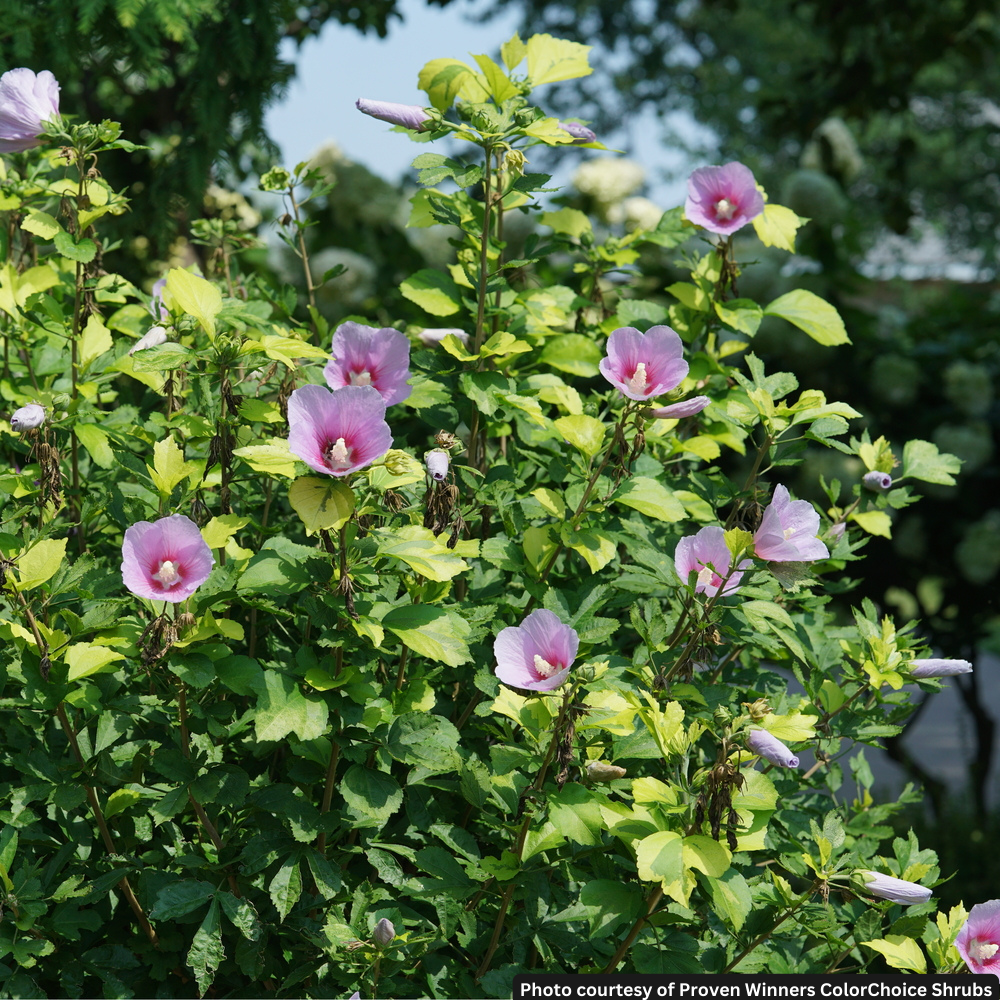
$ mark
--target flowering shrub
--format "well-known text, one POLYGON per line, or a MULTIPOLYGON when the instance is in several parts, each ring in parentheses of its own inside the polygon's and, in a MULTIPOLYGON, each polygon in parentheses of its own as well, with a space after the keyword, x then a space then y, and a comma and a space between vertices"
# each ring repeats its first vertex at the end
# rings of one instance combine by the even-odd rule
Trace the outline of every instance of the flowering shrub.
MULTIPOLYGON (((456 134, 476 156, 421 153, 411 226, 454 225, 455 260, 446 271, 421 269, 400 286, 428 322, 402 331, 361 316, 331 331, 315 306, 305 243, 291 238, 306 271, 309 306, 240 268, 238 245, 221 240, 206 275, 170 268, 153 300, 115 274, 98 223, 126 206, 94 164, 132 149, 112 123, 44 126, 62 153, 38 152, 0 181, 11 241, 0 279, 5 341, 3 396, 13 416, 0 483, 2 730, 0 975, 7 995, 258 995, 507 996, 519 970, 681 972, 865 970, 877 961, 912 971, 959 968, 963 909, 935 915, 936 858, 912 837, 892 839, 887 822, 900 804, 875 804, 861 746, 898 732, 911 711, 906 682, 934 690, 959 661, 929 659, 914 622, 898 626, 868 601, 842 615, 828 596, 848 593, 868 536, 890 534, 893 513, 917 501, 916 482, 950 482, 959 462, 924 440, 890 443, 849 425, 861 415, 746 354, 763 315, 782 316, 822 345, 848 341, 834 307, 801 289, 762 305, 734 294, 740 270, 728 224, 742 218, 765 244, 792 254, 799 217, 762 196, 728 163, 711 225, 695 209, 667 211, 653 227, 603 233, 576 209, 543 211, 521 258, 506 257, 504 217, 534 210, 549 177, 528 172, 525 150, 542 142, 579 157, 581 133, 529 103, 532 88, 589 73, 586 47, 539 35, 503 45, 500 61, 434 59, 419 76, 428 106, 365 105, 432 142, 456 134), (818 483, 820 509, 779 482, 807 442, 853 455, 892 483, 839 506, 840 484, 818 483), (669 286, 670 304, 633 296, 627 276, 643 245, 682 249, 691 280, 669 286)), ((261 183, 286 194, 295 221, 304 173, 274 168, 261 183)), ((992 959, 992 912, 961 946, 977 963, 992 959)))

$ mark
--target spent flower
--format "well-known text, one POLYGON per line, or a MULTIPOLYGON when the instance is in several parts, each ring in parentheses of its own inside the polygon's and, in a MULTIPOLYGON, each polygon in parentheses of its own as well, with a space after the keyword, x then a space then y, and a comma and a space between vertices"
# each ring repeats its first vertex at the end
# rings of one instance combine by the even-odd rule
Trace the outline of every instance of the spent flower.
POLYGON ((0 152, 20 152, 39 145, 45 122, 59 117, 59 85, 53 74, 47 70, 37 73, 24 67, 9 70, 0 77, 0 152))
POLYGON ((184 515, 174 514, 152 522, 140 521, 126 529, 123 543, 121 571, 125 587, 135 595, 150 599, 177 603, 186 599, 209 577, 214 561, 211 551, 196 524, 184 515))
POLYGON ((316 471, 339 477, 345 476, 369 465, 387 453, 392 443, 391 431, 385 420, 385 402, 373 386, 347 386, 333 392, 319 385, 307 385, 293 391, 288 401, 289 449, 316 471))
POLYGON ((715 597, 721 591, 721 596, 727 596, 734 593, 739 589, 744 571, 752 568, 752 561, 742 560, 736 569, 732 571, 732 555, 726 543, 724 529, 719 526, 705 526, 694 535, 684 537, 678 542, 674 556, 675 570, 682 581, 686 583, 693 572, 697 574, 695 593, 704 593, 709 597, 715 597))
POLYGON ((685 204, 685 215, 688 220, 716 234, 729 236, 751 221, 764 210, 764 199, 757 187, 753 174, 744 164, 734 161, 721 166, 707 166, 695 170, 688 179, 688 197, 685 204))
POLYGON ((643 334, 633 327, 616 328, 607 341, 607 355, 599 364, 600 372, 628 398, 644 401, 675 389, 684 379, 690 367, 683 357, 683 345, 677 333, 668 326, 656 325, 643 334))
POLYGON ((45 422, 46 412, 43 406, 37 403, 30 403, 14 411, 10 418, 11 429, 17 432, 21 432, 39 427, 45 422))
POLYGON ((1000 899, 996 899, 974 905, 969 913, 968 918, 955 940, 955 947, 972 973, 1000 975, 1000 899))
POLYGON ((775 487, 771 502, 765 510, 759 527, 754 535, 755 553, 761 559, 777 562, 811 561, 829 557, 829 550, 817 537, 819 531, 819 515, 808 501, 800 500, 791 501, 787 488, 780 484, 775 487))
POLYGON ((391 328, 374 328, 350 321, 340 325, 333 336, 332 357, 324 369, 324 375, 329 386, 334 390, 347 386, 372 386, 378 391, 387 406, 402 402, 410 395, 410 387, 406 384, 409 377, 409 342, 405 335, 391 328))
POLYGON ((765 729, 753 729, 747 739, 747 745, 750 750, 775 766, 789 768, 797 768, 799 764, 799 758, 793 754, 789 748, 765 729))
POLYGON ((538 609, 529 614, 518 626, 503 628, 494 641, 494 651, 497 661, 495 672, 499 679, 510 686, 527 690, 546 691, 560 687, 566 680, 578 649, 579 639, 577 632, 563 622, 552 612, 546 609, 538 609))

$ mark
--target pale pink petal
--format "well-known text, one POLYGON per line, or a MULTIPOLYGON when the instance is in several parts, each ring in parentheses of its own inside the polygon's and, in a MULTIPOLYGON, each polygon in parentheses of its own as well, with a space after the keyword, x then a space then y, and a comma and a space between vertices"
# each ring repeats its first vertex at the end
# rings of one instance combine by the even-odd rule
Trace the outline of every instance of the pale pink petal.
POLYGON ((914 659, 910 665, 911 676, 916 679, 952 676, 973 672, 973 666, 969 661, 962 659, 929 659, 914 659))
POLYGON ((764 560, 776 562, 812 561, 829 557, 829 549, 817 538, 820 528, 819 515, 808 501, 801 500, 791 501, 787 488, 779 484, 774 491, 771 503, 765 510, 759 527, 754 536, 755 554, 764 560))
POLYGON ((719 526, 706 526, 694 535, 683 538, 678 542, 674 557, 676 573, 686 585, 692 571, 698 574, 694 592, 713 597, 722 589, 722 596, 733 594, 740 588, 743 572, 753 567, 749 560, 742 560, 736 570, 731 573, 732 557, 726 542, 724 529, 719 526))
POLYGON ((381 394, 387 406, 401 402, 409 396, 411 391, 407 383, 409 376, 409 342, 405 335, 391 328, 375 328, 352 322, 347 322, 339 326, 333 337, 331 361, 325 367, 324 376, 332 389, 355 385, 371 385, 381 394))
POLYGON ((4 73, 0 79, 0 152, 18 152, 37 146, 44 122, 58 117, 59 99, 59 85, 52 73, 46 70, 36 75, 32 70, 25 68, 15 68, 4 73))
POLYGON ((197 525, 184 515, 174 514, 154 522, 137 522, 126 530, 123 543, 121 568, 124 586, 137 596, 176 603, 185 600, 209 577, 214 561, 211 551, 203 539, 197 525))
POLYGON ((710 166, 699 168, 692 173, 688 181, 688 197, 684 207, 687 219, 718 235, 730 235, 751 221, 764 210, 764 198, 757 189, 752 172, 744 164, 734 161, 721 166, 710 166))
POLYGON ((991 973, 1000 976, 1000 899, 996 899, 974 905, 965 924, 956 938, 955 946, 971 971, 978 974, 991 973))
POLYGON ((526 617, 520 626, 504 628, 494 640, 494 651, 497 661, 495 672, 499 679, 510 686, 528 690, 544 691, 556 689, 565 682, 577 652, 579 640, 576 631, 561 622, 556 615, 545 609, 538 609, 526 617))

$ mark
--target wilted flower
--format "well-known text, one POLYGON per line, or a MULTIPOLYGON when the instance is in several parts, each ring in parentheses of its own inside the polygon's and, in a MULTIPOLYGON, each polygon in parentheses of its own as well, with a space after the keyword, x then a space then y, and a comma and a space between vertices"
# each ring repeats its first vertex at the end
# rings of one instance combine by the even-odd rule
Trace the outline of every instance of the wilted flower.
POLYGON ((650 418, 669 419, 679 419, 697 414, 703 410, 711 401, 709 397, 700 395, 667 406, 650 409, 647 414, 650 418))
POLYGON ((956 948, 972 973, 1000 975, 1000 903, 1000 898, 973 905, 966 922, 960 931, 955 941, 956 948))
POLYGON ((725 541, 723 528, 718 526, 702 527, 695 535, 682 538, 678 543, 674 555, 675 569, 681 580, 686 583, 692 573, 697 573, 695 592, 714 597, 719 591, 728 574, 721 596, 731 595, 739 589, 744 571, 752 567, 752 561, 743 560, 731 575, 732 555, 725 541))
POLYGON ((435 449, 425 453, 425 465, 428 473, 435 481, 442 481, 447 477, 450 463, 450 458, 448 452, 440 449, 435 449))
POLYGON ((911 676, 916 679, 921 679, 950 676, 972 672, 973 666, 969 661, 962 659, 914 659, 910 665, 911 676))
POLYGON ((625 777, 628 774, 625 768, 612 764, 602 760, 591 760, 586 764, 587 775, 591 780, 605 782, 625 777))
POLYGON ((912 882, 889 875, 862 869, 859 873, 863 878, 865 885, 865 891, 874 896, 904 905, 912 905, 927 902, 933 894, 933 890, 912 882))
POLYGON ((545 609, 538 609, 529 614, 519 626, 503 628, 494 641, 494 651, 497 661, 495 672, 499 679, 510 686, 528 690, 545 691, 560 687, 565 682, 578 649, 579 639, 577 632, 563 622, 552 612, 545 609))
POLYGON ((441 342, 447 335, 452 335, 459 339, 463 344, 467 345, 469 340, 469 334, 461 329, 455 328, 425 328, 418 336, 422 343, 429 347, 441 342))
POLYGON ((364 467, 386 454, 392 443, 391 431, 385 420, 385 403, 373 386, 347 386, 332 392, 319 385, 307 385, 293 391, 288 401, 289 449, 317 472, 343 477, 364 467))
POLYGON ((573 144, 584 144, 594 142, 597 140, 596 134, 589 128, 577 122, 565 121, 559 121, 558 125, 573 137, 573 144))
POLYGON ((335 390, 345 386, 372 386, 379 392, 387 406, 401 402, 409 396, 411 391, 407 383, 409 376, 409 342, 405 335, 391 328, 374 328, 349 321, 340 325, 334 335, 332 345, 333 356, 324 369, 324 375, 329 386, 335 390))
POLYGON ((175 603, 185 600, 209 577, 214 561, 211 551, 194 522, 184 515, 174 514, 152 522, 140 521, 128 528, 125 533, 122 551, 122 576, 125 587, 137 596, 175 603))
POLYGON ((866 488, 875 492, 884 492, 891 488, 893 482, 892 477, 888 473, 876 471, 869 471, 863 477, 862 483, 866 488))
POLYGON ((162 327, 157 325, 150 328, 150 330, 133 345, 127 353, 131 355, 137 352, 160 345, 167 341, 167 331, 162 327))
POLYGON ((44 407, 36 403, 30 403, 14 411, 10 418, 11 428, 17 432, 21 432, 39 427, 45 422, 46 414, 44 407))
POLYGON ((600 372, 628 398, 643 401, 675 389, 688 373, 689 367, 683 356, 683 345, 677 333, 664 324, 651 327, 645 334, 632 327, 619 328, 610 335, 607 344, 607 355, 599 364, 600 372))
POLYGON ((798 768, 799 760, 788 747, 766 730, 762 729, 753 729, 747 739, 747 745, 750 750, 775 766, 789 768, 798 768))
POLYGON ((0 79, 0 152, 19 152, 38 146, 44 123, 59 116, 59 85, 52 73, 46 70, 36 75, 32 70, 25 68, 15 68, 4 73, 0 79))
POLYGON ((390 943, 396 935, 396 931, 392 922, 383 917, 379 920, 374 929, 373 936, 378 944, 384 946, 390 943))
POLYGON ((390 123, 419 131, 431 117, 423 107, 412 105, 405 105, 396 103, 375 101, 367 99, 358 99, 355 106, 365 114, 390 123))
POLYGON ((754 219, 764 208, 764 199, 757 187, 752 172, 744 164, 734 161, 721 166, 707 166, 695 170, 688 179, 688 197, 685 204, 685 216, 691 221, 714 233, 727 236, 735 232, 754 219))
POLYGON ((829 557, 829 552, 826 546, 816 537, 819 531, 819 515, 808 501, 801 500, 791 501, 787 488, 779 484, 774 491, 771 502, 764 512, 760 526, 754 536, 755 554, 764 560, 780 562, 809 561, 829 557))

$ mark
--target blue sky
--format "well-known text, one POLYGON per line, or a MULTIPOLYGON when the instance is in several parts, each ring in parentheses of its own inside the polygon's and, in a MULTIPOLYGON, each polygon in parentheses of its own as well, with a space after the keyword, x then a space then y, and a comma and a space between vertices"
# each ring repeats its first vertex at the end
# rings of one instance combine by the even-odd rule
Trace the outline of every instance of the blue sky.
MULTIPOLYGON (((483 26, 467 19, 467 12, 481 9, 481 5, 456 2, 446 8, 429 7, 423 0, 400 0, 404 21, 394 21, 385 40, 359 34, 355 29, 329 23, 319 38, 308 41, 297 55, 298 72, 284 100, 272 107, 267 118, 268 131, 282 149, 284 166, 292 167, 330 139, 349 157, 389 180, 397 180, 426 146, 417 146, 382 122, 364 116, 353 106, 357 97, 423 105, 427 98, 417 87, 418 70, 430 59, 446 56, 464 59, 471 53, 496 54, 500 45, 517 29, 517 14, 512 11, 483 26)), ((653 115, 633 119, 617 134, 601 137, 607 146, 625 150, 647 169, 647 194, 666 209, 682 202, 685 194, 684 180, 664 182, 658 178, 664 166, 683 168, 659 143, 653 115)), ((610 154, 580 150, 581 158, 610 154)), ((285 54, 288 59, 296 59, 293 45, 285 54)), ((556 176, 557 182, 566 182, 570 169, 565 176, 556 176)), ((536 95, 544 102, 544 89, 536 95)))

